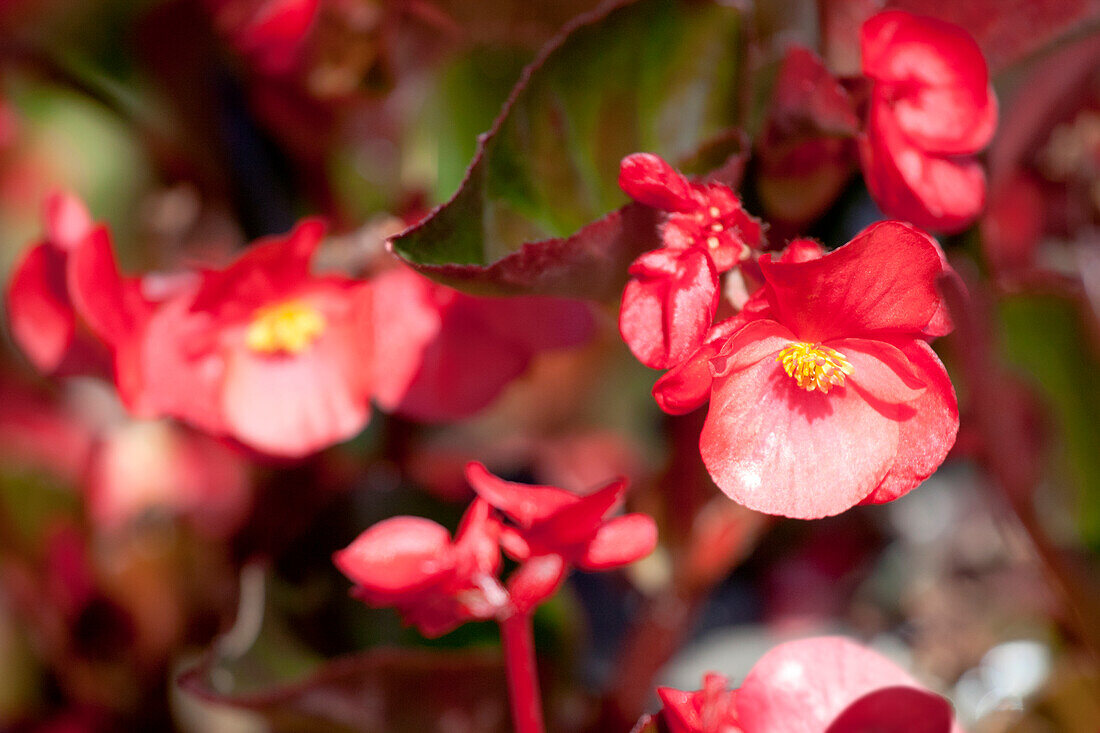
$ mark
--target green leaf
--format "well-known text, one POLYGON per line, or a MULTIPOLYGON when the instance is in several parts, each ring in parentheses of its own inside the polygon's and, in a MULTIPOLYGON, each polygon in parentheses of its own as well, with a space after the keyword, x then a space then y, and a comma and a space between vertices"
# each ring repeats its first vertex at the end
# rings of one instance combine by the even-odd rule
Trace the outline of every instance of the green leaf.
POLYGON ((619 160, 630 152, 651 151, 674 162, 696 156, 700 147, 727 132, 736 120, 741 18, 736 9, 711 1, 639 0, 613 3, 575 21, 526 70, 490 131, 482 137, 466 177, 454 197, 416 226, 391 241, 395 252, 423 273, 457 287, 477 292, 554 294, 602 298, 621 284, 629 260, 655 244, 635 214, 610 213, 627 202, 617 184, 619 160))

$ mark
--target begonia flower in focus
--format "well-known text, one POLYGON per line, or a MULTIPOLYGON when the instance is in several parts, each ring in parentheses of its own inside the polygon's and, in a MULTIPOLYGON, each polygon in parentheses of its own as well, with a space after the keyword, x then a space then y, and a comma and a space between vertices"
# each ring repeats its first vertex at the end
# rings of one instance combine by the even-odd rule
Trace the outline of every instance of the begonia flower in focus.
POLYGON ((594 321, 588 306, 578 301, 546 297, 491 298, 470 296, 435 283, 403 265, 381 273, 372 279, 375 355, 374 398, 379 407, 414 420, 440 422, 460 420, 477 413, 495 399, 506 386, 526 370, 534 356, 542 351, 578 345, 588 340, 594 332, 594 321))
POLYGON ((619 479, 593 493, 583 497, 555 487, 520 484, 503 480, 493 475, 481 463, 471 462, 466 469, 467 479, 481 498, 502 513, 511 522, 501 528, 501 543, 510 557, 522 562, 534 557, 558 554, 568 563, 587 570, 605 570, 631 563, 648 555, 656 547, 657 531, 653 518, 636 512, 605 520, 606 515, 621 506, 626 485, 625 479, 619 479))
POLYGON ((935 280, 948 270, 941 250, 927 234, 899 222, 882 222, 868 227, 847 245, 814 260, 781 262, 766 255, 759 260, 764 284, 746 306, 747 322, 730 336, 710 363, 713 376, 708 415, 700 437, 700 452, 713 479, 728 496, 753 510, 797 518, 814 518, 836 514, 858 503, 879 503, 899 498, 929 476, 945 458, 958 430, 958 405, 949 377, 927 341, 951 330, 935 280))
POLYGON ((899 11, 887 11, 873 16, 863 24, 860 34, 863 73, 872 83, 865 129, 859 143, 865 179, 873 198, 886 213, 930 229, 952 232, 965 228, 980 214, 986 199, 985 173, 973 156, 989 143, 997 124, 997 102, 990 85, 988 67, 977 44, 965 30, 952 24, 899 11))
POLYGON ((372 607, 395 607, 406 623, 415 627, 427 637, 441 636, 467 621, 492 619, 508 607, 508 596, 496 577, 501 561, 497 537, 498 525, 490 516, 490 507, 485 501, 475 501, 467 511, 453 541, 445 528, 430 520, 418 517, 402 516, 385 520, 369 528, 347 547, 333 555, 334 564, 355 584, 354 595, 372 607))
POLYGON ((691 182, 656 155, 638 152, 622 159, 619 180, 621 189, 638 202, 664 212, 660 230, 662 247, 638 257, 629 269, 632 278, 624 291, 620 313, 620 332, 633 353, 642 363, 654 368, 670 368, 689 356, 701 343, 715 315, 718 302, 718 276, 746 258, 752 248, 761 246, 762 224, 745 212, 737 195, 728 187, 718 183, 701 184, 691 182))
POLYGON ((712 674, 706 676, 703 689, 693 693, 666 688, 657 690, 663 704, 661 715, 670 733, 863 733, 870 730, 903 733, 948 733, 954 729, 952 708, 945 699, 925 689, 900 667, 873 651, 841 637, 817 637, 785 643, 773 648, 753 666, 739 689, 726 690, 726 678, 712 674))
POLYGON ((7 291, 7 310, 13 339, 31 362, 39 371, 49 374, 94 372, 105 363, 105 353, 102 346, 82 323, 69 296, 67 278, 69 255, 92 233, 94 226, 91 216, 82 201, 71 194, 54 193, 46 198, 44 209, 45 234, 42 241, 25 251, 13 269, 7 291))

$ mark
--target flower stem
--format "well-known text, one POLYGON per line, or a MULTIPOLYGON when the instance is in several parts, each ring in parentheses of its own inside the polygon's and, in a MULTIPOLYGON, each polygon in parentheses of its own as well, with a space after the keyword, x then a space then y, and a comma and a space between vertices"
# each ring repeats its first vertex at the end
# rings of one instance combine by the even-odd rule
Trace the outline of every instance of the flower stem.
POLYGON ((544 727, 534 645, 532 617, 530 613, 516 613, 504 618, 500 624, 505 663, 512 709, 515 733, 544 733, 544 727))

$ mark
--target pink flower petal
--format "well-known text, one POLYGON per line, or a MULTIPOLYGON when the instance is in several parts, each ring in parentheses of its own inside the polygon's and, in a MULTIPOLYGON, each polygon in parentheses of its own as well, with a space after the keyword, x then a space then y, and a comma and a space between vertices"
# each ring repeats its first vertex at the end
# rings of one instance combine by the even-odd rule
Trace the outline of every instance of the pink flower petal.
POLYGON ((409 594, 428 586, 453 567, 452 547, 449 534, 445 528, 432 521, 418 517, 400 516, 382 521, 364 532, 346 548, 334 554, 334 564, 353 582, 371 592, 392 595, 409 594))
POLYGON ((923 393, 911 404, 912 416, 899 424, 898 450, 891 468, 878 487, 862 503, 882 503, 896 499, 916 487, 939 467, 954 444, 959 425, 958 404, 954 389, 945 369, 930 346, 920 340, 899 345, 901 349, 927 386, 923 393))
POLYGON ((645 514, 636 513, 613 518, 601 525, 577 564, 582 568, 594 571, 607 570, 637 561, 650 554, 657 545, 657 526, 653 519, 645 514))
POLYGON ((783 731, 787 733, 821 733, 854 702, 865 695, 881 688, 899 686, 920 687, 905 671, 875 652, 840 637, 820 637, 785 643, 772 649, 753 666, 737 694, 737 708, 741 726, 748 731, 783 731))
POLYGON ((701 455, 710 474, 721 489, 736 502, 756 511, 804 519, 817 518, 842 512, 865 498, 886 476, 897 450, 899 430, 897 421, 877 411, 855 388, 835 387, 827 394, 802 390, 774 359, 762 359, 751 367, 715 379, 710 407, 700 438, 701 455))

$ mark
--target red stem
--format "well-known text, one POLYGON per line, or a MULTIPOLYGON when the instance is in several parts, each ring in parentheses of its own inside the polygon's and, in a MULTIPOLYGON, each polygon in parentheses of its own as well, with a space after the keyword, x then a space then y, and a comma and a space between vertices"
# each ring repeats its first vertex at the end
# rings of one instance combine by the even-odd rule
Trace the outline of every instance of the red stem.
POLYGON ((515 733, 544 733, 544 727, 534 645, 531 613, 514 613, 500 622, 501 633, 515 733))

